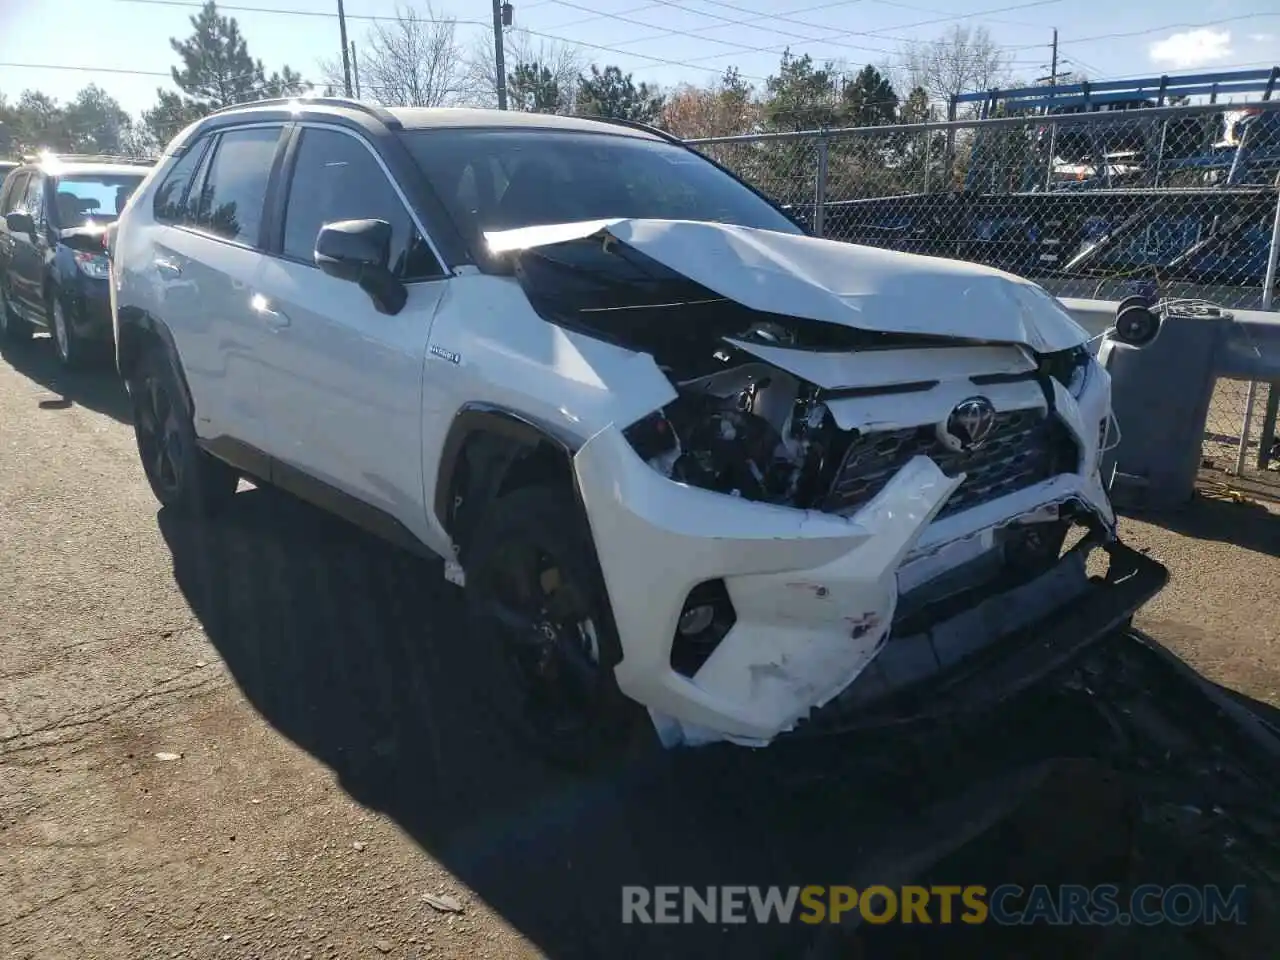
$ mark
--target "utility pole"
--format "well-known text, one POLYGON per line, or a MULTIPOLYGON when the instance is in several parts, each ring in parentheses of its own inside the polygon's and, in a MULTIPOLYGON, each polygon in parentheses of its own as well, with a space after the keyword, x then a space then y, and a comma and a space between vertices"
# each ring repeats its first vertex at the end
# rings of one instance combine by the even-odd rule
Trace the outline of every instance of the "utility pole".
POLYGON ((1053 29, 1052 54, 1051 63, 1050 86, 1056 86, 1058 70, 1058 30, 1055 26, 1053 29))
POLYGON ((507 110, 507 97, 503 39, 503 28, 505 16, 510 16, 504 10, 504 6, 509 10, 509 4, 505 4, 500 0, 492 0, 492 9, 495 52, 496 90, 499 110, 507 110))
POLYGON ((349 98, 352 97, 352 84, 351 67, 349 58, 347 32, 343 0, 337 0, 344 80, 345 96, 349 98))
POLYGON ((356 46, 353 40, 350 44, 350 59, 356 99, 361 99, 361 93, 358 69, 358 63, 356 55, 356 46))

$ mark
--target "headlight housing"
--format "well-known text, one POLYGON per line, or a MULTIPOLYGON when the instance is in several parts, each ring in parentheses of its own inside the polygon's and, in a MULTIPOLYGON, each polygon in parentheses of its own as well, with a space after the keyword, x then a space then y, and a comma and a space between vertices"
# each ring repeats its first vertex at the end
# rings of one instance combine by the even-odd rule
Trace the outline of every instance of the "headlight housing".
POLYGON ((1084 344, 1069 349, 1042 355, 1040 363, 1041 371, 1059 381, 1075 399, 1079 399, 1087 386, 1090 374, 1095 362, 1092 354, 1084 344))

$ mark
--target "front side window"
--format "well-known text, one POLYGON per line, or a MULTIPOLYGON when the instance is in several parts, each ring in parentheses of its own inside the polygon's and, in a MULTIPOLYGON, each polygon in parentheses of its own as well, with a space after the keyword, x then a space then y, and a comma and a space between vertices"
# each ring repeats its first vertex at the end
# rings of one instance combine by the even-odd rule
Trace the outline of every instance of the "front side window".
POLYGON ((694 152, 664 141, 612 134, 546 130, 449 129, 412 131, 403 134, 404 141, 473 249, 483 250, 483 233, 539 225, 612 218, 641 218, 722 222, 795 234, 801 230, 766 200, 694 152))
POLYGON ((302 129, 285 209, 283 247, 285 257, 313 264, 316 237, 324 224, 353 219, 378 219, 391 224, 392 236, 389 267, 396 276, 407 281, 439 276, 441 269, 416 227, 405 206, 375 158, 361 140, 341 132, 317 128, 302 129))
POLYGON ((45 176, 34 172, 28 182, 22 208, 31 216, 32 220, 38 227, 43 224, 45 216, 45 176))
POLYGON ((87 221, 110 222, 118 218, 129 198, 143 180, 143 174, 83 174, 65 175, 56 179, 55 200, 59 227, 71 227, 87 221))
POLYGON ((195 225, 219 237, 252 246, 258 245, 267 188, 281 128, 276 126, 228 131, 220 136, 211 162, 201 184, 195 210, 195 225))
POLYGON ((156 220, 163 223, 178 223, 183 221, 183 199, 192 181, 192 177, 202 156, 207 139, 201 139, 189 147, 171 168, 156 191, 153 201, 153 213, 156 220))

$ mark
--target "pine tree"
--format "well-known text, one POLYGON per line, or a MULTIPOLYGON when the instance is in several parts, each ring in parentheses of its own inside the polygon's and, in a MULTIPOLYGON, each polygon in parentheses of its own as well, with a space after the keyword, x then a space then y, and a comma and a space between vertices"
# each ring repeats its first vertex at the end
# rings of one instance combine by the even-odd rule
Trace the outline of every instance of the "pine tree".
POLYGON ((181 92, 158 91, 158 105, 144 114, 144 122, 158 141, 164 144, 187 123, 220 108, 265 98, 298 94, 305 90, 301 76, 287 66, 268 77, 261 61, 252 58, 235 18, 219 15, 214 0, 208 0, 197 15, 189 18, 194 31, 186 40, 170 39, 171 46, 181 59, 183 66, 171 68, 173 80, 181 92))
POLYGON ((623 74, 617 66, 610 65, 601 70, 592 63, 589 75, 580 76, 577 97, 577 110, 580 114, 653 123, 660 118, 666 98, 657 90, 642 82, 637 85, 630 74, 623 74))
POLYGON ((557 113, 561 104, 561 92, 558 82, 549 67, 537 62, 521 62, 508 74, 507 85, 509 106, 515 110, 538 113, 557 113))
POLYGON ((842 96, 845 122, 853 126, 875 126, 895 123, 899 100, 890 82, 873 66, 868 64, 845 85, 842 96))

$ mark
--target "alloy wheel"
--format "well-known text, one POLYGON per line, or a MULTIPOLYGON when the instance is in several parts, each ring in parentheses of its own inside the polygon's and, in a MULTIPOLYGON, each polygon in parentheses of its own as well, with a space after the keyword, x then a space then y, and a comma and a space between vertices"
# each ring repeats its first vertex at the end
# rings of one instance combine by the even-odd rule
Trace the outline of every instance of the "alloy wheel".
POLYGON ((141 382, 134 399, 135 421, 139 444, 145 467, 152 479, 164 490, 173 493, 181 489, 185 455, 185 443, 181 428, 180 412, 165 384, 151 375, 141 382))
POLYGON ((597 705, 601 677, 599 641, 585 591, 568 579, 567 570, 534 543, 511 541, 495 552, 482 575, 486 609, 499 635, 504 663, 512 688, 522 702, 516 705, 531 733, 543 738, 570 735, 590 728, 597 705))

